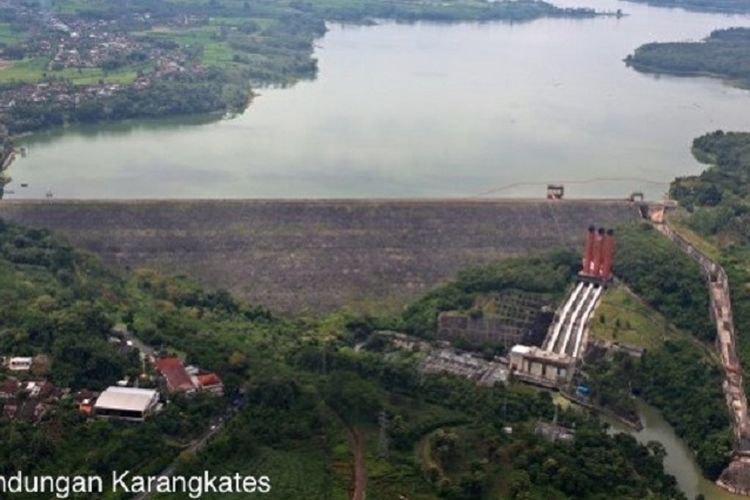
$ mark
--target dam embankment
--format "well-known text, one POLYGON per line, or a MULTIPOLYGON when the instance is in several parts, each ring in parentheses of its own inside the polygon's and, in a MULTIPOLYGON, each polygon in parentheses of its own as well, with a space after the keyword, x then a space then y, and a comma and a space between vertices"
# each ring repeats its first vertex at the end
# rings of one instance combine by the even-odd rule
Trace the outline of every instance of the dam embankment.
POLYGON ((101 257, 106 264, 125 269, 147 267, 170 273, 186 274, 208 286, 224 288, 249 301, 283 311, 327 311, 348 305, 363 309, 378 306, 395 307, 455 275, 459 270, 504 258, 566 246, 579 247, 589 224, 608 226, 641 218, 637 205, 625 201, 593 200, 443 200, 168 200, 158 201, 0 200, 0 218, 33 227, 49 229, 76 245, 101 257))

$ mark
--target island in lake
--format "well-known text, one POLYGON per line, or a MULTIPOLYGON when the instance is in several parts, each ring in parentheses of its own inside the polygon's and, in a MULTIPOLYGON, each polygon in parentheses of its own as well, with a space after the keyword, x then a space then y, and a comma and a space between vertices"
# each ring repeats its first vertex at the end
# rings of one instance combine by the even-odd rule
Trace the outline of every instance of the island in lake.
POLYGON ((626 58, 626 63, 639 71, 646 72, 690 76, 709 76, 722 78, 738 86, 750 88, 750 28, 738 27, 711 32, 709 37, 700 42, 651 43, 643 45, 626 58))

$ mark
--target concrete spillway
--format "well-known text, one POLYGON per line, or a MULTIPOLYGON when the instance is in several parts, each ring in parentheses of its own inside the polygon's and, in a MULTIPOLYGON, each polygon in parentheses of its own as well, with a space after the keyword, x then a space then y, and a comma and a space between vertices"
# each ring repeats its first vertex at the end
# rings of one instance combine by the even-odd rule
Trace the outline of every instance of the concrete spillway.
POLYGON ((188 274, 208 286, 224 288, 249 301, 283 311, 329 311, 345 306, 369 309, 388 307, 395 309, 465 269, 502 259, 561 247, 578 248, 584 240, 581 228, 593 223, 607 227, 641 218, 637 205, 624 201, 600 200, 443 200, 268 200, 26 201, 0 200, 0 218, 59 233, 75 245, 99 255, 105 263, 122 268, 152 267, 164 272, 188 274))
POLYGON ((557 314, 553 323, 550 328, 548 336, 543 345, 544 350, 555 354, 569 356, 575 358, 581 354, 586 327, 598 304, 603 289, 600 284, 582 281, 578 283, 557 314))

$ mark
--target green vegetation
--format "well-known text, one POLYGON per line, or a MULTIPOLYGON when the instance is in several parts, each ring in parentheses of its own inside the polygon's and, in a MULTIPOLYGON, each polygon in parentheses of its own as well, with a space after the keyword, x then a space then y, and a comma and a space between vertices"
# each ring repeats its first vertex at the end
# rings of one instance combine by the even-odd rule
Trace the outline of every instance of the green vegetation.
POLYGON ((617 246, 614 270, 615 275, 622 279, 639 297, 671 321, 679 328, 690 333, 700 340, 712 341, 715 335, 715 329, 709 316, 708 296, 705 283, 698 266, 675 245, 656 231, 648 224, 631 224, 619 228, 617 232, 617 246))
POLYGON ((630 1, 644 3, 660 7, 681 8, 686 10, 706 12, 715 12, 733 14, 741 14, 750 12, 750 5, 744 0, 627 0, 630 1))
POLYGON ((696 454, 696 459, 707 477, 714 479, 720 474, 729 461, 731 455, 732 435, 729 416, 722 391, 723 377, 717 360, 709 354, 709 347, 684 338, 668 340, 661 346, 647 352, 639 359, 622 352, 606 357, 589 356, 586 361, 586 371, 594 400, 598 404, 610 408, 625 419, 632 419, 636 413, 631 393, 641 397, 662 412, 665 418, 674 428, 676 432, 696 454))
MULTIPOLYGON (((737 337, 737 350, 743 367, 750 366, 750 337, 741 333, 750 331, 750 301, 747 293, 750 286, 750 133, 716 131, 695 139, 693 145, 693 153, 698 160, 712 165, 699 175, 675 179, 671 186, 670 193, 688 212, 679 217, 679 222, 695 233, 695 238, 705 238, 704 247, 713 248, 719 255, 719 262, 728 274, 731 291, 733 312, 736 329, 740 333, 737 337)), ((746 392, 748 378, 745 376, 746 392)))
POLYGON ((640 391, 647 402, 662 410, 665 419, 673 425, 677 434, 695 451, 697 460, 706 476, 715 480, 729 461, 733 437, 729 426, 730 419, 722 390, 723 376, 718 362, 714 359, 707 357, 704 349, 686 340, 667 341, 662 348, 645 354, 637 372, 635 391, 640 391))
MULTIPOLYGON (((713 31, 705 41, 698 42, 651 43, 640 46, 634 53, 626 58, 626 63, 639 71, 655 73, 664 73, 678 75, 711 76, 722 78, 744 87, 750 86, 750 28, 731 28, 731 29, 713 31)), ((747 2, 742 2, 747 7, 747 2)))
POLYGON ((249 83, 286 85, 316 76, 317 62, 313 56, 313 41, 325 34, 327 21, 366 23, 378 18, 410 22, 423 20, 444 22, 501 20, 517 22, 546 17, 590 17, 596 14, 590 9, 562 9, 540 0, 499 1, 469 0, 432 1, 410 0, 299 0, 223 0, 219 1, 175 0, 161 2, 106 0, 82 2, 75 0, 54 0, 48 8, 73 30, 50 21, 50 12, 32 2, 0 10, 0 49, 4 60, 0 72, 0 104, 9 112, 0 119, 11 134, 58 126, 69 123, 196 113, 235 113, 245 109, 253 94, 249 83), (33 89, 20 90, 25 83, 57 83, 41 97, 32 95, 33 89), (117 35, 112 44, 99 45, 92 52, 90 42, 117 35), (56 49, 62 39, 66 43, 64 54, 76 53, 75 57, 63 56, 56 49), (92 34, 93 38, 76 33, 73 28, 92 34), (88 55, 107 51, 107 56, 92 56, 88 55), (105 88, 112 84, 125 88, 105 88))
POLYGON ((698 266, 675 245, 646 223, 626 225, 617 230, 618 244, 615 262, 615 272, 646 304, 641 303, 624 290, 615 288, 607 293, 592 327, 595 336, 617 339, 648 349, 639 360, 624 353, 609 355, 595 354, 588 357, 585 370, 588 375, 594 401, 612 409, 625 418, 632 418, 635 410, 629 394, 639 395, 658 409, 693 450, 705 476, 716 478, 728 461, 731 442, 730 420, 722 390, 722 376, 719 364, 713 352, 714 327, 709 316, 708 293, 698 266))
POLYGON ((474 269, 460 274, 455 281, 435 289, 408 307, 403 315, 403 328, 412 334, 429 337, 436 331, 437 314, 442 311, 470 309, 478 296, 491 292, 521 291, 544 294, 553 299, 561 299, 562 295, 572 278, 579 269, 579 259, 572 251, 561 251, 541 257, 535 257, 508 259, 489 266, 474 269))
MULTIPOLYGON (((0 222, 0 301, 3 305, 0 315, 0 348, 5 355, 46 355, 51 362, 33 374, 74 390, 84 388, 99 389, 125 376, 139 376, 141 363, 136 354, 124 352, 106 341, 111 327, 120 312, 127 309, 125 284, 104 270, 92 259, 53 239, 45 232, 23 229, 0 222)), ((141 426, 129 426, 101 420, 88 425, 69 399, 54 403, 37 426, 23 420, 0 420, 0 435, 4 444, 0 449, 0 474, 9 475, 19 470, 60 475, 85 473, 111 475, 110 471, 131 469, 151 473, 161 470, 178 451, 178 444, 201 432, 217 409, 214 402, 199 398, 189 402, 177 400, 164 413, 141 426)))
POLYGON ((662 315, 650 308, 624 286, 619 285, 611 287, 604 293, 596 315, 591 325, 591 334, 594 339, 623 344, 644 349, 652 349, 660 347, 666 339, 673 337, 678 333, 671 323, 662 315))
MULTIPOLYGON (((1 299, 4 306, 0 312, 0 351, 20 356, 51 355, 56 360, 47 374, 54 383, 65 386, 90 387, 98 390, 109 381, 120 380, 125 374, 138 375, 141 362, 136 358, 125 356, 106 342, 113 321, 107 316, 105 302, 97 297, 101 291, 108 297, 117 292, 96 287, 99 283, 83 280, 81 276, 89 273, 92 264, 89 260, 77 254, 69 247, 56 245, 45 233, 38 231, 23 231, 15 227, 2 224, 0 228, 0 282, 2 286, 1 299)), ((103 280, 107 275, 91 276, 103 280)))
MULTIPOLYGON (((224 410, 225 402, 216 398, 173 399, 163 412, 143 424, 97 421, 86 423, 69 400, 61 400, 38 424, 1 420, 0 473, 106 473, 113 469, 155 474, 177 457, 178 471, 240 472, 272 476, 272 498, 344 499, 351 484, 352 451, 348 437, 351 431, 363 436, 369 479, 368 498, 463 499, 496 498, 499 492, 509 498, 611 498, 681 498, 673 478, 664 474, 659 451, 639 445, 630 436, 610 435, 596 419, 574 410, 561 410, 560 423, 577 429, 575 444, 545 442, 533 432, 538 418, 551 419, 554 411, 550 393, 521 385, 478 387, 473 382, 444 375, 425 376, 416 370, 419 355, 368 342, 375 320, 341 314, 319 319, 278 319, 264 309, 240 304, 224 292, 203 290, 184 278, 166 278, 147 270, 124 276, 107 272, 94 260, 55 240, 47 233, 4 224, 0 228, 0 281, 4 306, 0 319, 3 348, 51 354, 50 380, 76 388, 110 383, 123 373, 137 373, 138 365, 104 341, 112 324, 123 324, 153 346, 183 352, 189 361, 220 373, 239 411, 197 456, 183 447, 206 428, 211 417, 224 410), (378 459, 378 415, 382 409, 388 417, 389 456, 378 459), (460 440, 434 440, 436 433, 461 436, 460 440), (373 350, 352 348, 363 342, 373 350), (66 357, 87 352, 88 358, 66 357)), ((463 274, 458 290, 497 292, 525 277, 534 280, 534 266, 567 277, 573 264, 568 254, 557 254, 547 258, 517 259, 513 266, 526 271, 514 275, 508 268, 494 267, 463 274)))

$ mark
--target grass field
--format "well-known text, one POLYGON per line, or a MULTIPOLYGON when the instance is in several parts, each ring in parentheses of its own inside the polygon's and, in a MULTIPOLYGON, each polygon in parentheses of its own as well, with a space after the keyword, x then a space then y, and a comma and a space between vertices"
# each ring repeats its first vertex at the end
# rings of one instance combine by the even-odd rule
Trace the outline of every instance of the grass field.
POLYGON ((203 53, 202 60, 204 64, 211 66, 217 66, 222 67, 233 62, 234 51, 230 47, 228 43, 218 37, 219 29, 214 26, 185 29, 176 29, 168 27, 159 27, 147 32, 140 32, 139 35, 146 35, 153 38, 157 38, 174 41, 184 47, 194 47, 199 46, 203 48, 203 53))
POLYGON ((56 71, 48 71, 48 65, 49 59, 44 57, 36 57, 10 62, 4 69, 0 69, 0 82, 12 82, 37 83, 46 77, 65 78, 79 85, 89 85, 96 84, 101 80, 107 83, 129 84, 137 78, 137 67, 127 67, 114 71, 109 72, 98 68, 86 68, 76 69, 72 68, 56 71))
POLYGON ((687 213, 679 213, 669 215, 669 223, 674 230, 681 236, 686 239, 689 243, 713 260, 716 261, 720 260, 721 252, 718 245, 711 241, 703 237, 687 226, 686 219, 687 213))
MULTIPOLYGON (((305 446, 295 449, 273 449, 268 447, 261 449, 253 460, 238 463, 226 462, 223 468, 228 474, 239 473, 243 475, 252 475, 256 477, 266 475, 271 479, 271 492, 263 496, 263 498, 282 500, 294 498, 303 498, 313 500, 346 500, 347 492, 332 476, 328 464, 328 458, 322 449, 312 446, 305 446)), ((204 498, 209 499, 235 500, 247 498, 247 494, 227 494, 205 495, 204 498)))
POLYGON ((592 321, 591 334, 593 338, 610 342, 614 342, 647 349, 652 349, 661 345, 667 339, 681 334, 666 318, 645 304, 625 287, 618 285, 608 289, 603 296, 602 301, 592 321))
POLYGON ((20 42, 24 40, 28 37, 27 33, 20 32, 12 29, 11 25, 7 23, 0 23, 0 43, 8 45, 15 44, 20 42))

